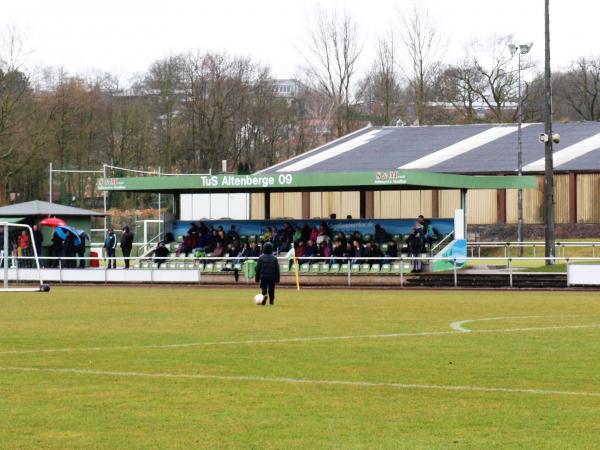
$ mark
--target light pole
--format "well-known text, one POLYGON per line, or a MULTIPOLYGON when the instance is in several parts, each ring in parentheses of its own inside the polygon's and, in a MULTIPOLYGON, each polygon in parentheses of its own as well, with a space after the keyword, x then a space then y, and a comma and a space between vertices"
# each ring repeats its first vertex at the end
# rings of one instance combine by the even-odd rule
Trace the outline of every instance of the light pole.
MULTIPOLYGON (((510 44, 509 47, 511 55, 518 54, 518 101, 517 118, 518 122, 517 137, 517 144, 518 148, 517 157, 517 165, 518 175, 521 176, 523 163, 522 152, 522 123, 523 119, 522 112, 522 100, 521 77, 521 55, 527 54, 531 50, 533 43, 526 44, 518 44, 520 45, 510 44)), ((518 188, 518 212, 517 237, 519 244, 519 255, 523 257, 523 190, 518 188)))

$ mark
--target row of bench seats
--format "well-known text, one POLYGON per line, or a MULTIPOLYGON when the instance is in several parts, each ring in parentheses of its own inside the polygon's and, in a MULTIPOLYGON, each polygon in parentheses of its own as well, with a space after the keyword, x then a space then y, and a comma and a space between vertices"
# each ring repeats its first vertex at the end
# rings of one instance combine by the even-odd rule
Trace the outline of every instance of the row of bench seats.
MULTIPOLYGON (((222 262, 208 262, 204 265, 200 265, 196 262, 190 261, 180 261, 176 260, 169 260, 161 264, 160 269, 182 270, 187 269, 196 269, 194 270, 202 269, 203 272, 222 272, 223 269, 232 270, 237 269, 241 271, 242 269, 242 265, 222 262)), ((141 261, 140 263, 134 266, 135 268, 146 269, 152 268, 157 269, 159 265, 155 262, 151 261, 141 261)))
MULTIPOLYGON (((190 261, 185 261, 169 260, 160 265, 160 269, 183 270, 200 270, 206 273, 216 273, 225 271, 231 271, 235 269, 242 271, 242 264, 236 264, 221 262, 208 262, 202 266, 190 261)), ((350 264, 350 271, 353 273, 369 273, 373 274, 382 273, 396 273, 405 272, 410 270, 410 264, 406 262, 395 262, 390 264, 381 264, 377 263, 369 264, 365 263, 361 264, 350 264)), ((331 264, 326 263, 304 263, 299 266, 299 272, 304 274, 309 273, 332 274, 340 273, 343 274, 348 272, 349 268, 349 263, 335 263, 331 264)), ((158 263, 150 261, 142 261, 134 268, 147 269, 158 269, 158 263)), ((283 274, 294 271, 290 268, 288 263, 280 263, 280 272, 283 274)))
MULTIPOLYGON (((349 269, 351 273, 369 273, 373 274, 386 273, 400 273, 401 271, 405 272, 410 270, 410 264, 406 262, 395 262, 382 264, 376 263, 370 264, 366 263, 360 264, 352 264, 344 263, 340 264, 336 263, 329 265, 329 263, 305 263, 300 265, 299 270, 300 273, 319 273, 326 274, 347 273, 349 269)), ((287 265, 281 265, 281 273, 290 271, 287 265)))

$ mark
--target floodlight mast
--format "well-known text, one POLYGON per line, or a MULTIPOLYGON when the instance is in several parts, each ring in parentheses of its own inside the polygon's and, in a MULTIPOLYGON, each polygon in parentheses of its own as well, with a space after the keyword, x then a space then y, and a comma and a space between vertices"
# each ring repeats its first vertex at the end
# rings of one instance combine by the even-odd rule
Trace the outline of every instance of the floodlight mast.
MULTIPOLYGON (((521 63, 521 55, 528 54, 533 44, 533 43, 526 44, 509 44, 511 55, 518 54, 518 98, 517 119, 518 123, 517 134, 517 144, 518 148, 517 155, 517 167, 518 175, 522 176, 523 157, 522 156, 522 134, 523 110, 521 72, 522 68, 521 63)), ((523 190, 518 188, 518 211, 517 234, 517 239, 519 243, 519 255, 523 257, 523 226, 524 222, 523 215, 523 190)))

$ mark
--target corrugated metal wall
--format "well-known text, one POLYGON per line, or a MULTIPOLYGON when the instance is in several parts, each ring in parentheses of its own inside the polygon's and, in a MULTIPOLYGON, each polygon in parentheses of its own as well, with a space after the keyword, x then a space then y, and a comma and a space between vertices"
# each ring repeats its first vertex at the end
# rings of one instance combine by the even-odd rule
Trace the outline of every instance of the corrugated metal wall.
MULTIPOLYGON (((569 175, 556 175, 554 178, 554 190, 555 212, 555 223, 569 223, 569 175)), ((543 190, 543 183, 542 188, 543 190)))
POLYGON ((497 223, 498 207, 496 190, 471 190, 467 192, 467 223, 474 224, 492 224, 497 223))
POLYGON ((250 197, 250 218, 253 220, 257 220, 264 219, 265 215, 264 202, 264 193, 252 193, 250 197))
MULTIPOLYGON (((427 217, 432 217, 432 191, 374 191, 374 218, 412 218, 422 214, 427 217)), ((311 192, 310 197, 310 217, 327 217, 332 213, 336 213, 338 218, 344 218, 348 215, 358 219, 360 212, 360 192, 311 192)), ((583 223, 600 223, 600 174, 577 174, 577 221, 583 223)), ((496 190, 470 190, 467 197, 468 220, 469 224, 490 224, 497 223, 499 207, 496 190)), ((302 214, 302 193, 271 193, 271 218, 288 217, 300 219, 302 214)), ((543 223, 543 176, 537 176, 538 189, 527 189, 523 191, 525 223, 543 223)), ((557 223, 569 223, 569 175, 555 175, 555 217, 557 223)), ((439 218, 450 218, 454 216, 454 210, 460 207, 460 192, 456 190, 439 190, 438 198, 439 218)), ((506 190, 506 223, 517 223, 517 190, 506 190)), ((264 194, 251 194, 251 219, 264 219, 264 194)))
MULTIPOLYGON (((525 223, 543 223, 544 219, 544 176, 537 176, 537 189, 525 189, 523 192, 523 214, 525 223)), ((569 175, 555 175, 554 180, 555 210, 555 219, 556 223, 569 223, 569 175)), ((507 223, 514 224, 518 221, 518 190, 506 190, 506 214, 507 223)))
POLYGON ((274 219, 279 218, 284 218, 302 219, 302 193, 298 192, 282 193, 271 193, 270 200, 270 217, 274 219))
POLYGON ((577 218, 578 222, 587 223, 600 223, 600 174, 579 174, 577 177, 577 188, 578 192, 577 201, 577 218))
POLYGON ((323 218, 328 217, 334 212, 340 219, 345 218, 349 215, 357 219, 360 215, 360 193, 356 191, 349 192, 310 192, 310 218, 323 218))
POLYGON ((422 191, 374 191, 374 218, 414 218, 421 214, 427 217, 431 217, 432 213, 432 190, 426 190, 422 191))
POLYGON ((438 214, 440 218, 453 218, 455 209, 460 208, 460 191, 454 190, 440 190, 438 199, 439 203, 439 214, 438 214))

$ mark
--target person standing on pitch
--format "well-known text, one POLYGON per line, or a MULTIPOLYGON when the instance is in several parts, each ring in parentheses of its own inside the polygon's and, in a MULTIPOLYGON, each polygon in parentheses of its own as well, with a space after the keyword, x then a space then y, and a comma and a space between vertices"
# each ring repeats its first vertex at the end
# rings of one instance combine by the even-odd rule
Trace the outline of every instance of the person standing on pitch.
POLYGON ((280 273, 278 259, 272 254, 273 250, 273 246, 270 242, 266 242, 263 247, 263 253, 258 259, 256 267, 255 281, 260 283, 263 299, 262 305, 265 305, 268 299, 270 304, 273 305, 275 298, 275 284, 280 282, 280 273))

